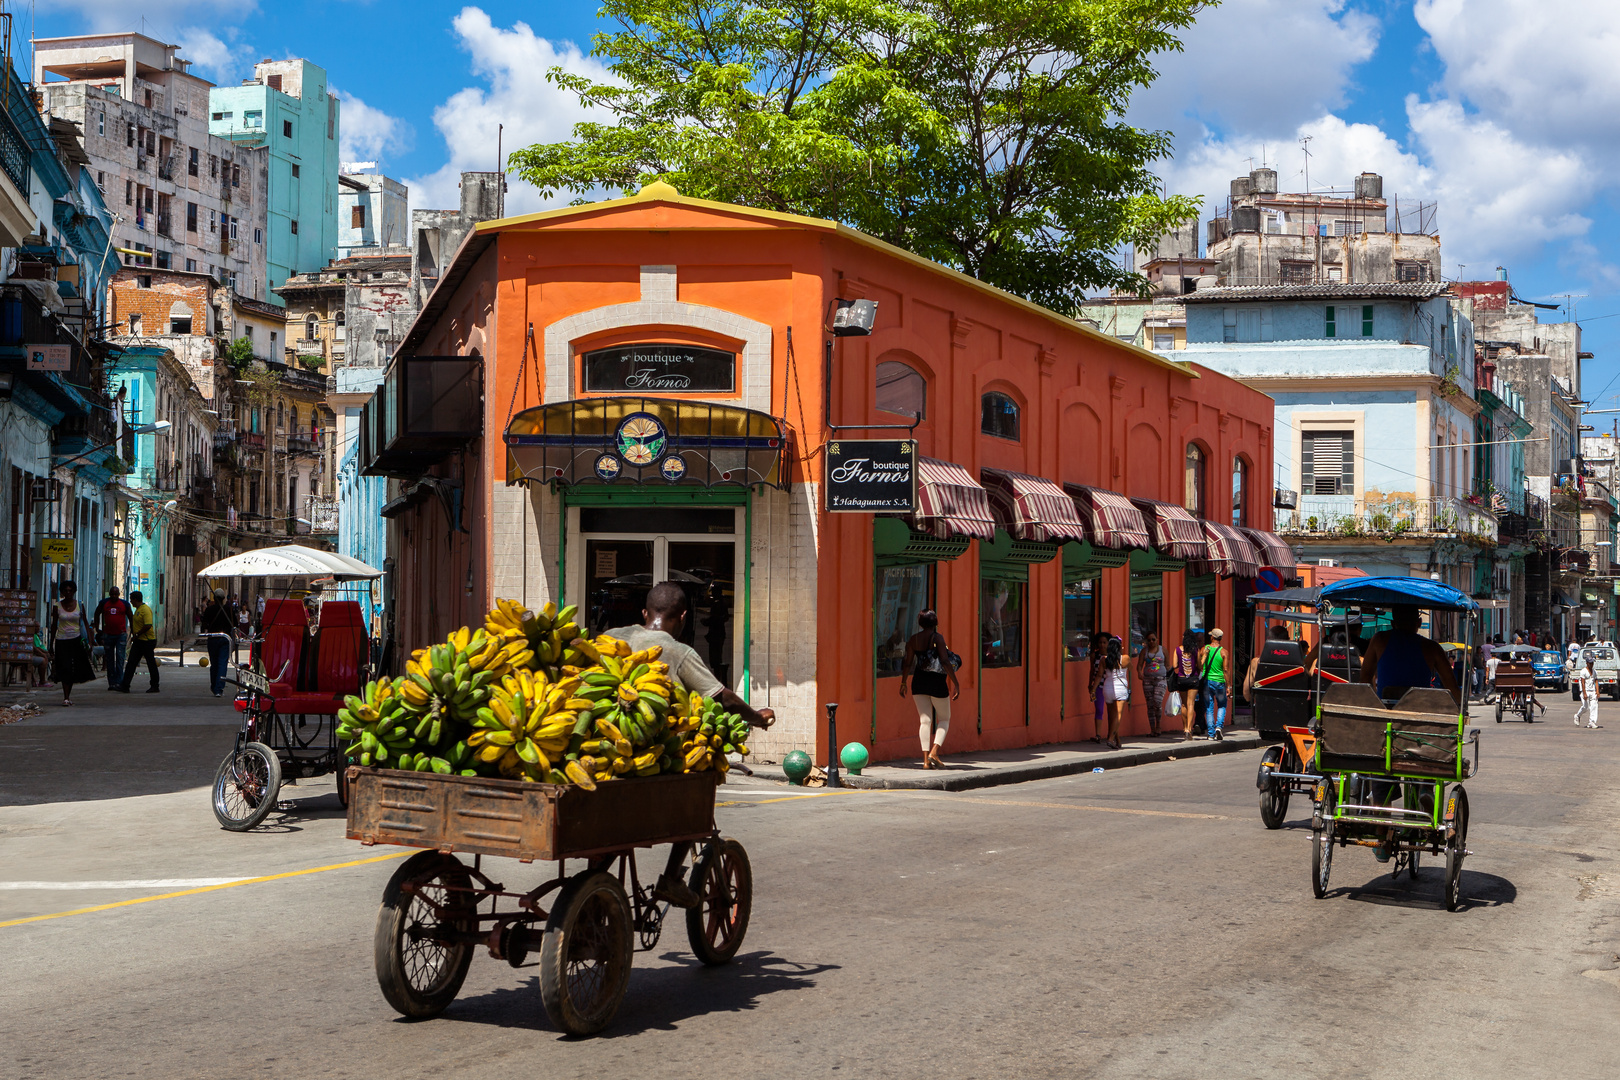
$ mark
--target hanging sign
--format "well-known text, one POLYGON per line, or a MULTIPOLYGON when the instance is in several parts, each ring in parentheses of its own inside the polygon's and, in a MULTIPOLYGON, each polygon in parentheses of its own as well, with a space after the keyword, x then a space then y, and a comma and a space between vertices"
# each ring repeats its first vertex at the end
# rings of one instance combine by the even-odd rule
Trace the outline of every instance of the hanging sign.
POLYGON ((71 345, 51 345, 40 344, 26 346, 29 371, 71 371, 71 345))
POLYGON ((75 539, 66 537, 49 537, 41 539, 41 560, 46 563, 70 564, 74 562, 75 547, 75 539))
POLYGON ((647 344, 588 351, 583 358, 584 391, 589 392, 634 392, 638 393, 707 392, 732 393, 735 389, 736 354, 718 349, 666 344, 647 344))
POLYGON ((860 512, 913 513, 916 508, 916 449, 913 440, 835 440, 827 443, 826 507, 829 512, 860 512))

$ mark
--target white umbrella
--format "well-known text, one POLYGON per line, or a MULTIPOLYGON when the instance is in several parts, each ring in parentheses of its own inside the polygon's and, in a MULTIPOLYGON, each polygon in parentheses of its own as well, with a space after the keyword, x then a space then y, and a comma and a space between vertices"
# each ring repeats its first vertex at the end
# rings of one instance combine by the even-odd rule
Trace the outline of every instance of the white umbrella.
POLYGON ((217 562, 196 573, 198 577, 330 577, 338 581, 380 578, 383 572, 347 556, 298 545, 285 545, 244 552, 217 562))

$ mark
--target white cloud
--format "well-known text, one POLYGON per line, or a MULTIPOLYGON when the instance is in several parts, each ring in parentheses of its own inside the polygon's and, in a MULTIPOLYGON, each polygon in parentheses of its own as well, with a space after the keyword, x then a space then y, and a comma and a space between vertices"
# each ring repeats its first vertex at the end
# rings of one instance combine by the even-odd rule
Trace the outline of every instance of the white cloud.
POLYGON ((225 41, 207 29, 199 27, 188 27, 180 30, 177 36, 181 58, 191 61, 193 72, 222 85, 228 85, 237 81, 238 73, 252 68, 254 51, 250 43, 240 40, 240 32, 233 28, 225 29, 225 41))
POLYGON ((340 143, 340 160, 346 162, 383 159, 409 150, 413 134, 411 127, 404 121, 368 104, 358 97, 332 87, 331 92, 341 100, 339 131, 340 143))
POLYGON ((1133 96, 1128 114, 1133 123, 1171 130, 1198 138, 1200 124, 1218 130, 1285 136, 1304 123, 1344 104, 1354 67, 1370 57, 1377 45, 1379 22, 1366 13, 1346 7, 1345 0, 1227 0, 1218 7, 1205 10, 1183 37, 1184 51, 1158 57, 1159 76, 1152 85, 1133 96))
MULTIPOLYGON (((477 7, 465 7, 451 23, 462 47, 471 55, 473 71, 486 79, 486 86, 463 88, 434 110, 434 123, 448 146, 448 161, 429 175, 409 179, 412 208, 452 208, 458 206, 460 172, 496 170, 498 125, 504 125, 503 148, 506 152, 537 143, 569 139, 573 126, 587 115, 574 96, 546 81, 546 72, 554 66, 601 81, 609 74, 603 66, 566 41, 555 43, 536 35, 526 23, 518 22, 508 29, 495 27, 486 13, 477 7)), ((535 188, 514 178, 510 180, 506 208, 508 214, 520 214, 567 203, 571 197, 562 194, 546 203, 535 188)))
POLYGON ((257 11, 257 0, 146 0, 135 10, 127 0, 58 0, 57 7, 80 11, 94 30, 142 31, 152 37, 179 36, 175 29, 190 19, 203 19, 215 25, 222 21, 240 22, 257 11))

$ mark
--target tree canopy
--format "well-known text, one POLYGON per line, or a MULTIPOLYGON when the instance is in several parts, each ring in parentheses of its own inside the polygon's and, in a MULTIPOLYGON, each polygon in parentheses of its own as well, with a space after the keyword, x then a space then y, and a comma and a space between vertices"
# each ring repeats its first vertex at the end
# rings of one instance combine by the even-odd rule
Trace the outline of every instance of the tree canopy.
POLYGON ((555 67, 548 76, 603 118, 576 125, 572 140, 517 150, 510 159, 518 174, 546 193, 632 192, 660 176, 694 197, 834 219, 1058 310, 1073 311, 1089 286, 1140 290, 1146 282, 1119 265, 1113 253, 1121 243, 1149 240, 1199 212, 1196 200, 1165 195, 1151 167, 1170 153, 1170 132, 1137 129, 1123 119, 1131 94, 1154 81, 1156 56, 1181 50, 1177 33, 1191 24, 1207 0, 604 0, 602 15, 618 25, 592 42, 613 77, 599 82, 555 67))

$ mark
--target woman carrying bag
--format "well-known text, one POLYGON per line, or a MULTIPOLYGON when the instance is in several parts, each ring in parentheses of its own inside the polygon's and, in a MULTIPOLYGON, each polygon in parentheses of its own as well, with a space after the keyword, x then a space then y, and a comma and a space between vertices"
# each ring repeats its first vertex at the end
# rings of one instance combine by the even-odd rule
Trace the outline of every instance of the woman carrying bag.
POLYGON ((1183 741, 1190 741, 1192 737, 1195 709, 1194 695, 1199 683, 1196 673, 1198 662, 1195 631, 1189 630, 1184 633, 1183 642, 1175 650, 1170 677, 1171 687, 1167 708, 1172 717, 1184 712, 1184 730, 1183 741))
POLYGON ((76 598, 76 582, 66 581, 60 584, 61 599, 52 606, 49 620, 50 642, 54 678, 63 688, 63 706, 70 706, 72 686, 76 683, 88 682, 95 678, 86 637, 87 621, 86 614, 76 598))
POLYGON ((1103 694, 1106 705, 1108 724, 1106 744, 1114 749, 1122 749, 1119 730, 1124 708, 1130 697, 1129 668, 1122 641, 1117 638, 1110 637, 1107 644, 1103 664, 1103 694))
POLYGON ((900 693, 905 698, 909 689, 918 709, 920 722, 919 731, 925 769, 945 767, 939 755, 950 724, 951 701, 961 694, 955 667, 959 662, 937 629, 938 615, 931 609, 918 614, 920 631, 908 639, 903 660, 900 693))

